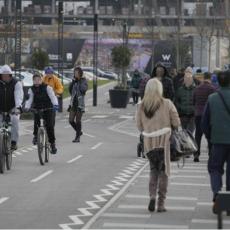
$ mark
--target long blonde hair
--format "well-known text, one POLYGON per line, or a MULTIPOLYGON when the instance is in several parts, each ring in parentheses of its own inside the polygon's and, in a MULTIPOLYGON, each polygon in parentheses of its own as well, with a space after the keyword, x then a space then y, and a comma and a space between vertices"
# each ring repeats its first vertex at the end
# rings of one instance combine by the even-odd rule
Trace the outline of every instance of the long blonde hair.
POLYGON ((142 104, 146 117, 150 118, 154 116, 155 113, 159 108, 163 100, 163 88, 162 84, 158 79, 154 78, 155 79, 150 79, 147 83, 145 88, 145 92, 144 97, 142 101, 142 104))

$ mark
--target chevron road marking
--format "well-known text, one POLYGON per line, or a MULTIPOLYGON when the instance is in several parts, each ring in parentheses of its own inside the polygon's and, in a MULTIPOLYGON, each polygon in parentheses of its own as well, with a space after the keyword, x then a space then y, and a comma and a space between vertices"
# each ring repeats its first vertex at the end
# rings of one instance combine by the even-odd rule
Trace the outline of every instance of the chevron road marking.
POLYGON ((86 208, 79 208, 77 209, 79 214, 69 216, 70 220, 72 220, 72 223, 67 223, 58 225, 63 229, 66 229, 79 228, 79 225, 83 225, 84 223, 82 219, 80 218, 88 216, 92 216, 92 218, 87 222, 83 228, 89 228, 103 212, 113 204, 126 190, 139 175, 144 169, 147 165, 146 161, 144 160, 140 160, 138 159, 127 167, 130 170, 124 170, 115 177, 111 181, 110 183, 105 186, 106 188, 100 190, 101 194, 92 195, 95 199, 96 200, 86 201, 86 203, 88 207, 86 208), (95 215, 91 214, 91 210, 99 210, 95 215), (102 207, 98 204, 107 202, 107 203, 102 207), (108 198, 111 197, 113 198, 108 198))
POLYGON ((92 147, 91 149, 94 150, 101 146, 101 145, 104 143, 100 142, 99 143, 92 147))

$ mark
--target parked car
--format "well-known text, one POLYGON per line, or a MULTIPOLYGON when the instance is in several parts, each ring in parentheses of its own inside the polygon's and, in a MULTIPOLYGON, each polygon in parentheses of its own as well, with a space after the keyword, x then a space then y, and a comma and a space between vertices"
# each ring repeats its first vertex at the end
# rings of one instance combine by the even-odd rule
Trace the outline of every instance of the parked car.
MULTIPOLYGON (((110 72, 107 73, 99 68, 97 68, 97 75, 98 77, 102 77, 108 79, 115 80, 117 79, 115 74, 110 72)), ((91 72, 94 73, 94 68, 92 67, 81 67, 83 71, 91 72)))

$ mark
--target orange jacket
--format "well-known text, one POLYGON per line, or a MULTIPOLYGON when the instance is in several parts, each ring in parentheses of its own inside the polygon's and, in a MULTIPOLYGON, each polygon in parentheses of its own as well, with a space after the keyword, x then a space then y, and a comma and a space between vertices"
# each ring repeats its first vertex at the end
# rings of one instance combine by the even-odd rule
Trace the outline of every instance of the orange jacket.
POLYGON ((52 87, 56 95, 61 95, 63 92, 63 86, 60 80, 57 76, 53 75, 52 76, 51 78, 49 75, 45 75, 43 78, 43 82, 48 85, 52 87))

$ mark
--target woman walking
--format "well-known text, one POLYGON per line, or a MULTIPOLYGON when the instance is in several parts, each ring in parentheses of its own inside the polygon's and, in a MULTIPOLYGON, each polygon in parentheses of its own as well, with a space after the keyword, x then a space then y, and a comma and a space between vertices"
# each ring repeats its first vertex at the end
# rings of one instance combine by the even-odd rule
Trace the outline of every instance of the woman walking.
POLYGON ((180 121, 179 116, 175 107, 172 101, 168 99, 163 98, 163 90, 162 83, 155 78, 149 80, 146 86, 144 97, 142 101, 138 106, 136 117, 137 126, 140 132, 142 132, 144 136, 144 146, 146 154, 150 162, 150 171, 149 190, 150 200, 148 208, 151 212, 155 211, 155 206, 157 193, 158 191, 158 197, 157 212, 165 212, 165 202, 168 184, 168 177, 170 174, 170 144, 171 128, 178 128, 180 125, 180 121))
POLYGON ((74 78, 72 82, 69 87, 69 92, 71 96, 71 98, 70 105, 68 109, 69 113, 69 122, 70 124, 76 132, 76 134, 75 138, 72 142, 80 142, 80 137, 82 134, 82 126, 81 121, 82 115, 85 111, 85 94, 88 88, 88 84, 86 79, 83 76, 83 72, 81 68, 77 66, 74 70, 74 78))

